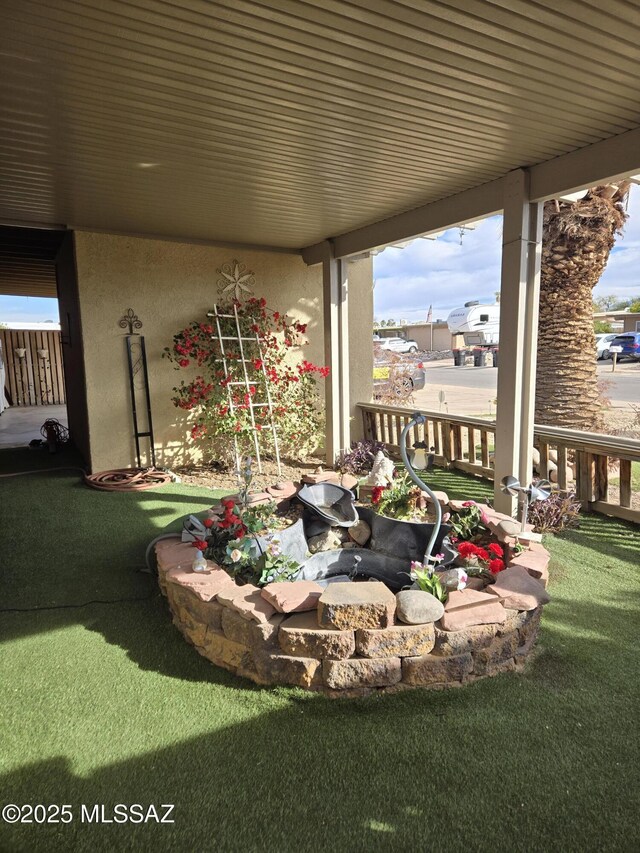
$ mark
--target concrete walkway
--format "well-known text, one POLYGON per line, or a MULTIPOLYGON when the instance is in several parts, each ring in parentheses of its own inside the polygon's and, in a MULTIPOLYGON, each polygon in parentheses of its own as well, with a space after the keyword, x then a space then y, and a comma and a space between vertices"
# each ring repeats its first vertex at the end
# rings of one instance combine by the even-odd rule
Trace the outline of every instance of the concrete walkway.
POLYGON ((40 432, 41 425, 48 419, 57 419, 67 427, 67 420, 66 405, 49 405, 47 406, 19 407, 12 407, 6 408, 0 417, 0 448, 23 447, 27 446, 32 439, 43 438, 40 432))

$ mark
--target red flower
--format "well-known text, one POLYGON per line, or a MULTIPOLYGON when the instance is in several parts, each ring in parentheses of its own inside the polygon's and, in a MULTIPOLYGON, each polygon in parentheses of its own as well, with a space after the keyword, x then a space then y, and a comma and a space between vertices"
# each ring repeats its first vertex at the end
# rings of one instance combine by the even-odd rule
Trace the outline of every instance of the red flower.
POLYGON ((280 318, 280 313, 278 312, 274 312, 273 315, 274 320, 278 321, 280 318))
POLYGON ((208 545, 206 541, 197 539, 192 542, 192 546, 196 548, 197 550, 204 551, 207 549, 208 545))
POLYGON ((179 360, 178 364, 182 367, 187 367, 189 364, 190 363, 188 359, 184 358, 183 358, 179 360))
POLYGON ((384 486, 375 486, 372 490, 371 500, 374 505, 379 504, 381 498, 384 491, 386 487, 384 486))
POLYGON ((330 368, 327 366, 323 367, 322 366, 319 370, 320 375, 324 378, 328 376, 330 372, 330 368))
POLYGON ((262 429, 262 425, 260 424, 256 424, 256 427, 255 427, 257 431, 261 431, 262 429))
POLYGON ((253 361, 253 365, 256 370, 261 370, 263 366, 263 362, 260 358, 255 358, 253 361))
POLYGON ((210 528, 214 525, 214 520, 211 518, 207 518, 203 520, 203 524, 206 528, 210 528))
POLYGON ((221 505, 226 508, 231 509, 235 508, 235 501, 232 499, 228 498, 224 499, 224 497, 221 501, 221 505))
POLYGON ((474 501, 468 500, 470 501, 463 502, 462 506, 464 507, 468 507, 475 506, 475 501, 474 501))
POLYGON ((460 556, 465 559, 473 556, 477 556, 477 552, 478 550, 477 546, 472 543, 468 542, 463 542, 458 545, 457 549, 460 556))
POLYGON ((490 556, 487 550, 483 548, 477 548, 476 555, 478 559, 484 562, 488 562, 490 560, 490 556))
POLYGON ((495 557, 504 557, 504 550, 499 544, 495 543, 491 543, 488 547, 489 552, 495 557))
POLYGON ((496 558, 489 561, 489 569, 492 574, 497 574, 505 569, 505 563, 500 559, 496 558))

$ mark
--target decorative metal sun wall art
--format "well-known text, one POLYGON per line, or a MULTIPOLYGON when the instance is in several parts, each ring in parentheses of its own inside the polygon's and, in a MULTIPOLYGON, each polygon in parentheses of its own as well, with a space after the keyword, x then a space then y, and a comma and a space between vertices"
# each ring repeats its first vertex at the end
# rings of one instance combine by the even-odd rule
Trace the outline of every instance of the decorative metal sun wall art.
POLYGON ((235 259, 228 263, 224 264, 216 271, 220 277, 217 282, 219 294, 222 296, 232 297, 239 301, 244 296, 252 294, 252 288, 255 284, 255 276, 254 272, 247 270, 246 265, 241 263, 235 259))

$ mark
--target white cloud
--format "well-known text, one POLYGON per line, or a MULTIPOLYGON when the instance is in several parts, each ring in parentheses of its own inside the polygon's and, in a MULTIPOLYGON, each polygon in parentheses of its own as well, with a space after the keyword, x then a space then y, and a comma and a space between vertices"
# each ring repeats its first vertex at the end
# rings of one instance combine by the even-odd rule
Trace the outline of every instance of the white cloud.
MULTIPOLYGON (((404 249, 389 248, 374 258, 375 300, 375 316, 379 319, 390 318, 416 320, 424 319, 431 304, 434 318, 446 318, 450 310, 474 299, 484 302, 493 302, 495 293, 500 287, 501 241, 502 216, 485 219, 474 231, 464 233, 461 246, 458 228, 450 229, 436 240, 417 240, 404 249)), ((629 218, 623 233, 618 239, 601 280, 594 290, 595 295, 615 294, 621 298, 640 296, 640 187, 632 186, 629 202, 629 218)))

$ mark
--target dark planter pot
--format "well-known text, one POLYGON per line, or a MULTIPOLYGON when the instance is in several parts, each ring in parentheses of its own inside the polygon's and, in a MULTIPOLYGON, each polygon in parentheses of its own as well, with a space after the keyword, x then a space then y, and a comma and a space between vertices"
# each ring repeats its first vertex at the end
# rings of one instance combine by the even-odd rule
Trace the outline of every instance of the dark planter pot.
MULTIPOLYGON (((372 531, 369 547, 374 552, 409 562, 423 560, 434 525, 429 523, 412 522, 399 520, 380 515, 368 507, 358 507, 359 516, 368 523, 372 531)), ((443 541, 452 528, 447 524, 442 524, 437 538, 434 545, 434 554, 443 552, 443 541)))

